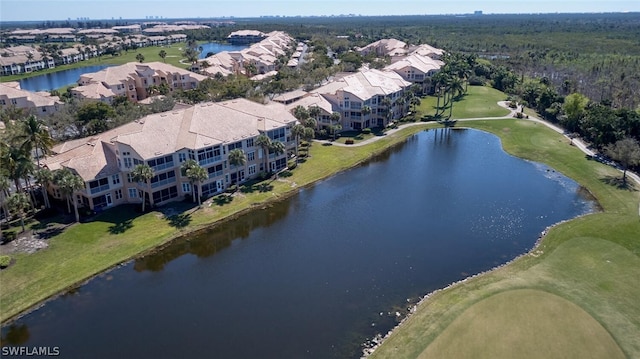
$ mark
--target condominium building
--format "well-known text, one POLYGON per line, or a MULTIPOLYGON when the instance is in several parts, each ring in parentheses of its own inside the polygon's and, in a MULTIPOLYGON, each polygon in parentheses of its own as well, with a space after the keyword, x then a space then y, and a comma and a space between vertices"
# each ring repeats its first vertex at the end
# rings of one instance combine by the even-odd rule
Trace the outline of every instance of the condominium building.
POLYGON ((320 95, 332 104, 333 112, 339 112, 341 125, 344 130, 359 130, 374 127, 385 127, 392 121, 402 117, 409 104, 403 98, 405 89, 412 84, 405 80, 395 72, 372 69, 368 69, 341 77, 311 92, 320 95))
MULTIPOLYGON (((181 170, 182 163, 189 159, 195 160, 208 172, 208 177, 200 186, 200 192, 204 197, 219 193, 229 186, 256 177, 262 171, 276 171, 286 167, 288 152, 296 146, 289 130, 297 121, 284 105, 278 103, 260 104, 244 99, 238 99, 217 103, 204 103, 167 112, 150 115, 136 121, 92 137, 66 142, 53 148, 56 154, 40 161, 51 170, 67 168, 82 177, 86 185, 77 198, 78 203, 90 209, 98 209, 126 203, 141 203, 143 193, 151 193, 151 204, 161 204, 182 199, 192 193, 192 184, 181 170), (135 183, 130 172, 138 164, 147 164, 155 171, 149 187, 144 183, 135 183), (256 139, 261 134, 267 135, 271 140, 283 142, 288 151, 278 155, 258 146, 256 139), (240 148, 246 155, 246 165, 235 167, 228 162, 229 151, 240 148)), ((62 198, 61 192, 53 186, 50 191, 55 198, 62 198)))
POLYGON ((383 70, 396 72, 406 81, 420 85, 424 93, 433 93, 434 90, 431 81, 431 77, 440 70, 440 68, 445 64, 442 61, 433 59, 433 58, 417 54, 413 54, 402 58, 386 66, 383 70))
POLYGON ((21 89, 18 82, 7 82, 5 83, 0 83, 0 108, 7 108, 11 107, 25 109, 36 115, 45 115, 54 113, 60 109, 64 104, 58 96, 53 96, 47 92, 33 92, 21 89))
POLYGON ((85 98, 103 101, 109 103, 117 96, 123 96, 134 102, 150 97, 150 90, 152 86, 167 86, 170 92, 179 89, 187 90, 197 88, 198 84, 208 77, 187 70, 160 62, 140 63, 132 62, 118 66, 109 67, 94 73, 83 74, 78 81, 79 86, 70 90, 73 96, 77 98, 85 98))

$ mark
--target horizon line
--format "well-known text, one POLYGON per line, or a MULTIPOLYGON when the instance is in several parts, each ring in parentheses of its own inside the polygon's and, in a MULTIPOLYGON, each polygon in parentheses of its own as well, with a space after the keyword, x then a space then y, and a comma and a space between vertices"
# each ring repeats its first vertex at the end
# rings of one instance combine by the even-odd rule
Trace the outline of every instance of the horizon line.
POLYGON ((48 19, 18 20, 4 20, 0 21, 0 29, 3 23, 17 23, 40 22, 44 21, 63 22, 69 21, 73 22, 82 21, 122 21, 145 20, 149 21, 166 20, 219 20, 242 19, 247 19, 278 18, 282 19, 291 18, 336 18, 359 17, 399 17, 422 16, 472 16, 477 17, 497 15, 575 15, 598 14, 633 14, 640 13, 640 11, 612 11, 608 12, 604 11, 562 12, 528 12, 516 13, 512 12, 498 13, 486 13, 481 10, 476 10, 479 12, 428 14, 398 14, 388 15, 382 14, 376 15, 350 14, 312 15, 271 15, 249 16, 235 16, 231 15, 227 16, 209 17, 174 17, 140 18, 135 17, 131 18, 116 17, 106 18, 95 18, 85 17, 87 18, 48 19))

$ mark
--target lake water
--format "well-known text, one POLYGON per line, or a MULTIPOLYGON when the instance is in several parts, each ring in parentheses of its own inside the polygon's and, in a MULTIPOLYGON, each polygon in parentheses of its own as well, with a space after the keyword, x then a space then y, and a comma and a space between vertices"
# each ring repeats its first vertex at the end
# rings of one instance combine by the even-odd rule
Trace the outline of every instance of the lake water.
POLYGON ((20 86, 22 89, 35 92, 38 91, 49 91, 74 84, 76 84, 82 74, 96 72, 110 66, 105 64, 106 65, 95 65, 79 68, 69 69, 47 74, 40 75, 24 79, 19 80, 20 86))
POLYGON ((508 261, 531 248, 542 231, 551 224, 592 211, 594 206, 575 182, 542 165, 511 157, 502 151, 497 137, 478 130, 439 130, 423 131, 371 162, 321 182, 291 198, 246 215, 102 275, 69 294, 61 296, 2 330, 3 343, 37 346, 58 346, 62 357, 121 358, 339 358, 360 357, 362 342, 378 333, 385 333, 397 323, 396 311, 404 316, 410 304, 429 292, 508 261))
POLYGON ((248 47, 247 45, 235 45, 223 43, 217 43, 214 42, 200 45, 203 49, 199 55, 199 59, 203 59, 207 57, 206 55, 211 52, 215 54, 224 51, 239 51, 244 49, 248 47))
MULTIPOLYGON (((76 84, 81 75, 87 73, 96 72, 112 65, 95 65, 91 66, 64 70, 53 73, 45 74, 19 80, 21 88, 30 91, 49 91, 74 84, 76 84)), ((235 45, 220 43, 209 43, 201 45, 203 49, 199 56, 200 59, 205 58, 208 52, 217 53, 223 51, 239 51, 248 47, 245 45, 235 45)))

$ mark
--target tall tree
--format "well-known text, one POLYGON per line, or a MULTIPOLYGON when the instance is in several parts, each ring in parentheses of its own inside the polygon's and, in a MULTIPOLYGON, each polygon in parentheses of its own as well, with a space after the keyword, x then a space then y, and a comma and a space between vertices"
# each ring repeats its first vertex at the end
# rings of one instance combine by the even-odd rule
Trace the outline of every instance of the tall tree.
POLYGON ((160 50, 159 54, 158 55, 164 60, 162 61, 166 63, 165 57, 166 59, 167 54, 165 50, 160 50))
MULTIPOLYGON (((341 130, 341 126, 339 122, 341 118, 340 113, 336 112, 333 112, 330 117, 331 125, 331 129, 334 142, 336 138, 336 133, 341 130)), ((388 108, 391 105, 387 105, 388 108)))
POLYGON ((30 202, 27 194, 21 192, 17 192, 10 195, 7 201, 7 204, 11 211, 15 213, 19 216, 22 229, 23 233, 25 230, 24 219, 28 210, 30 207, 30 202))
POLYGON ((279 141, 272 141, 269 147, 269 152, 274 154, 274 158, 281 154, 285 153, 286 149, 286 147, 284 143, 279 141))
POLYGON ((24 120, 21 124, 22 133, 18 136, 17 140, 23 143, 24 148, 30 151, 35 149, 36 161, 39 167, 40 154, 45 155, 49 154, 53 145, 53 141, 48 130, 44 124, 44 122, 33 115, 31 115, 24 120))
POLYGON ((197 165, 193 166, 186 170, 186 174, 189 179, 194 185, 194 188, 196 183, 198 184, 198 192, 196 195, 194 189, 194 193, 197 197, 198 201, 198 205, 201 206, 202 188, 202 182, 208 178, 208 174, 207 170, 200 165, 196 164, 197 165))
POLYGON ((295 124, 291 129, 291 133, 295 138, 295 148, 296 162, 298 159, 299 146, 300 138, 304 136, 305 128, 305 127, 300 124, 295 124))
POLYGON ((269 151, 271 146, 271 142, 270 138, 266 135, 265 134, 261 134, 256 138, 255 145, 260 146, 263 151, 263 168, 264 172, 270 172, 270 169, 268 167, 269 161, 268 163, 269 151))
POLYGON ((137 60, 141 63, 143 63, 145 59, 144 55, 140 53, 139 52, 136 56, 136 60, 137 60))
POLYGON ((73 203, 74 209, 75 219, 79 224, 79 216, 78 207, 77 192, 85 188, 85 182, 80 176, 68 171, 62 178, 59 184, 61 189, 63 193, 66 193, 73 203))
POLYGON ((153 206, 153 200, 151 190, 151 185, 150 181, 154 176, 154 171, 149 165, 145 164, 138 164, 132 169, 131 174, 134 181, 139 182, 145 183, 145 190, 143 190, 142 207, 142 212, 146 211, 145 210, 146 195, 148 195, 151 206, 153 206))
POLYGON ((196 160, 193 159, 189 159, 182 163, 181 167, 181 171, 183 176, 187 176, 190 181, 191 190, 192 194, 192 199, 194 203, 196 202, 195 181, 194 179, 190 178, 188 176, 187 173, 190 169, 200 165, 199 164, 196 160))
POLYGON ((236 184, 239 180, 239 171, 238 167, 244 166, 246 163, 246 157, 244 151, 241 149, 237 148, 230 151, 229 150, 228 159, 230 165, 236 167, 236 184))
POLYGON ((625 138, 605 147, 605 150, 608 156, 620 163, 623 169, 623 183, 626 184, 626 173, 629 167, 640 165, 640 144, 635 139, 629 138, 625 138))
POLYGON ((35 171, 34 175, 37 183, 41 186, 41 191, 42 191, 45 208, 49 208, 51 207, 49 199, 47 190, 49 185, 53 180, 53 174, 49 169, 45 168, 40 168, 35 171))

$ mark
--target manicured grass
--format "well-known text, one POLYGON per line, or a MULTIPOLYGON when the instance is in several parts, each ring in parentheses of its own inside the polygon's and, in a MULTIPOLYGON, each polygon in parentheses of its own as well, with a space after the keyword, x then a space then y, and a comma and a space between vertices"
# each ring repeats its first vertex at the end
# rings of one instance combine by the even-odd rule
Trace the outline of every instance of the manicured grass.
MULTIPOLYGON (((466 312, 483 312, 487 308, 473 309, 485 299, 516 289, 533 289, 554 294, 571 302, 586 312, 607 331, 593 331, 587 341, 606 342, 609 334, 627 357, 640 357, 640 286, 636 285, 640 272, 640 221, 638 217, 638 190, 634 188, 620 188, 614 180, 622 175, 612 168, 589 160, 560 135, 539 124, 521 120, 499 120, 495 121, 473 121, 457 124, 489 131, 501 137, 503 146, 507 151, 521 157, 546 163, 584 185, 598 200, 604 211, 579 218, 559 225, 551 229, 538 248, 508 265, 433 294, 419 306, 415 314, 396 330, 371 357, 378 358, 415 358, 423 354, 432 357, 448 357, 445 346, 437 342, 450 343, 453 334, 460 330, 453 324, 466 312)), ((552 341, 548 340, 538 344, 542 347, 550 346, 559 350, 552 357, 580 357, 581 349, 573 347, 576 338, 566 335, 559 335, 552 341)), ((465 338, 479 343, 484 342, 486 350, 490 354, 494 339, 486 328, 467 318, 465 338)), ((501 319, 501 312, 512 312, 529 305, 525 299, 511 298, 501 302, 500 310, 486 313, 486 317, 495 317, 497 322, 487 324, 496 326, 501 319)), ((544 309, 528 308, 546 326, 557 329, 566 318, 546 316, 544 309)), ((544 333, 531 333, 512 339, 522 341, 522 345, 528 346, 544 333)), ((531 358, 543 357, 539 350, 514 353, 506 357, 531 358)), ((616 357, 619 353, 612 347, 608 347, 605 357, 616 357)), ((484 351, 480 351, 471 357, 484 357, 484 351)), ((466 357, 460 348, 460 357, 466 357)))
POLYGON ((528 289, 506 291, 489 297, 479 302, 468 309, 452 322, 449 326, 418 358, 557 358, 626 358, 611 336, 596 320, 578 306, 563 298, 543 291, 528 289))
MULTIPOLYGON (((499 117, 507 115, 509 111, 497 105, 497 102, 505 100, 507 95, 492 88, 483 86, 469 86, 467 95, 458 101, 454 102, 453 111, 452 115, 453 119, 475 118, 494 117, 499 117)), ((418 118, 425 115, 430 116, 435 115, 437 103, 437 97, 433 96, 429 96, 421 100, 421 104, 418 109, 418 118)), ((445 118, 449 113, 448 108, 444 114, 445 118)), ((442 97, 440 100, 442 106, 442 97)))
POLYGON ((185 43, 175 43, 167 46, 154 46, 139 48, 136 50, 123 51, 119 56, 104 55, 100 57, 91 58, 85 61, 81 61, 73 64, 57 66, 52 69, 47 69, 26 74, 4 76, 0 77, 0 82, 15 81, 44 74, 51 73, 68 69, 79 68, 95 65, 105 65, 103 64, 119 65, 130 62, 139 62, 136 58, 137 54, 141 54, 145 57, 144 62, 155 62, 153 61, 164 62, 159 55, 160 50, 164 50, 167 54, 165 59, 166 63, 182 68, 188 68, 188 63, 182 64, 179 60, 184 59, 182 54, 185 43))

